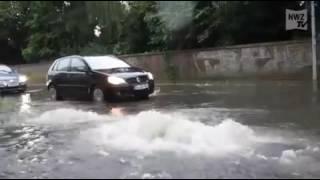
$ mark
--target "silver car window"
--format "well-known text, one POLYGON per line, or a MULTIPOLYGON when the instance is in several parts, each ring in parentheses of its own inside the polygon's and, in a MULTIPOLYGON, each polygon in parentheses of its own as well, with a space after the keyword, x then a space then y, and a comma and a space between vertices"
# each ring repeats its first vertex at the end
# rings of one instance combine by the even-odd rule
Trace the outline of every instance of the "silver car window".
POLYGON ((9 67, 4 65, 0 65, 0 74, 9 74, 13 73, 13 70, 9 67))

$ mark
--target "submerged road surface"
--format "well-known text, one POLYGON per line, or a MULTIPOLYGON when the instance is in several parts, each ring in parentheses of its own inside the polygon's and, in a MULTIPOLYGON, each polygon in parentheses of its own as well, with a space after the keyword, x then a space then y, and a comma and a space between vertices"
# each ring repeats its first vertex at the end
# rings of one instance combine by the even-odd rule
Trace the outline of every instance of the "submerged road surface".
POLYGON ((45 91, 31 91, 21 95, 9 95, 0 98, 0 178, 320 178, 320 102, 317 94, 312 94, 311 86, 305 83, 293 82, 234 83, 164 84, 157 87, 156 93, 148 101, 137 101, 117 102, 102 104, 95 104, 91 102, 72 101, 54 102, 50 101, 45 91))

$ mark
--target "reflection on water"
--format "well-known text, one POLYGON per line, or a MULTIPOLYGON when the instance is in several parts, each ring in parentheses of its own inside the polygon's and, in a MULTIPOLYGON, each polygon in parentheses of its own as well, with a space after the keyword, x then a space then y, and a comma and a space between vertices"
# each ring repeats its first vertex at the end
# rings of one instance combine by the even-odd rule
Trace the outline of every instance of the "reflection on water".
POLYGON ((116 116, 124 116, 125 115, 123 111, 123 108, 111 108, 111 115, 116 116))
POLYGON ((12 100, 8 98, 4 97, 1 97, 0 95, 0 112, 5 112, 9 111, 15 107, 17 102, 15 101, 17 100, 12 100))
POLYGON ((25 94, 21 96, 21 102, 20 109, 20 113, 30 113, 31 111, 31 104, 30 106, 31 100, 31 95, 29 94, 25 94))
POLYGON ((0 178, 40 178, 78 178, 190 178, 291 178, 320 177, 320 154, 319 129, 320 125, 319 116, 320 108, 317 94, 312 94, 312 89, 302 84, 249 84, 245 85, 228 83, 222 85, 210 83, 167 85, 157 89, 154 95, 147 101, 107 102, 103 105, 94 104, 90 102, 70 101, 54 102, 49 101, 45 93, 32 92, 22 95, 8 96, 0 98, 0 122, 12 122, 0 125, 0 178))

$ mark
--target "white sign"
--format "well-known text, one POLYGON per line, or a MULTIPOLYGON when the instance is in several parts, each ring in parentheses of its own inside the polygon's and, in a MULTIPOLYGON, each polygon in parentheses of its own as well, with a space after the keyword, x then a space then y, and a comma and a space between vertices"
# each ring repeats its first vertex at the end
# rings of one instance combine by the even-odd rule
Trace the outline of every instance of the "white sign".
POLYGON ((307 30, 308 28, 307 19, 308 21, 307 13, 307 9, 298 11, 286 9, 286 30, 292 30, 296 29, 301 30, 307 30))

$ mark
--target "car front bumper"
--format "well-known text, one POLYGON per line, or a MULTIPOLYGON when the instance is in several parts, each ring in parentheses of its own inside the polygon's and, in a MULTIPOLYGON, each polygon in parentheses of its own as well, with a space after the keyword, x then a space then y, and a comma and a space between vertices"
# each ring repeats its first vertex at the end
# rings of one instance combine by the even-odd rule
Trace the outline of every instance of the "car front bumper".
POLYGON ((135 85, 136 86, 140 84, 129 84, 125 86, 111 86, 107 87, 105 92, 106 96, 115 96, 120 97, 131 96, 148 95, 152 94, 154 91, 155 86, 154 81, 149 81, 148 84, 149 87, 145 89, 137 90, 134 89, 135 85))
POLYGON ((26 91, 27 89, 27 85, 24 84, 22 85, 11 87, 0 87, 0 93, 6 93, 15 92, 19 92, 26 91))

